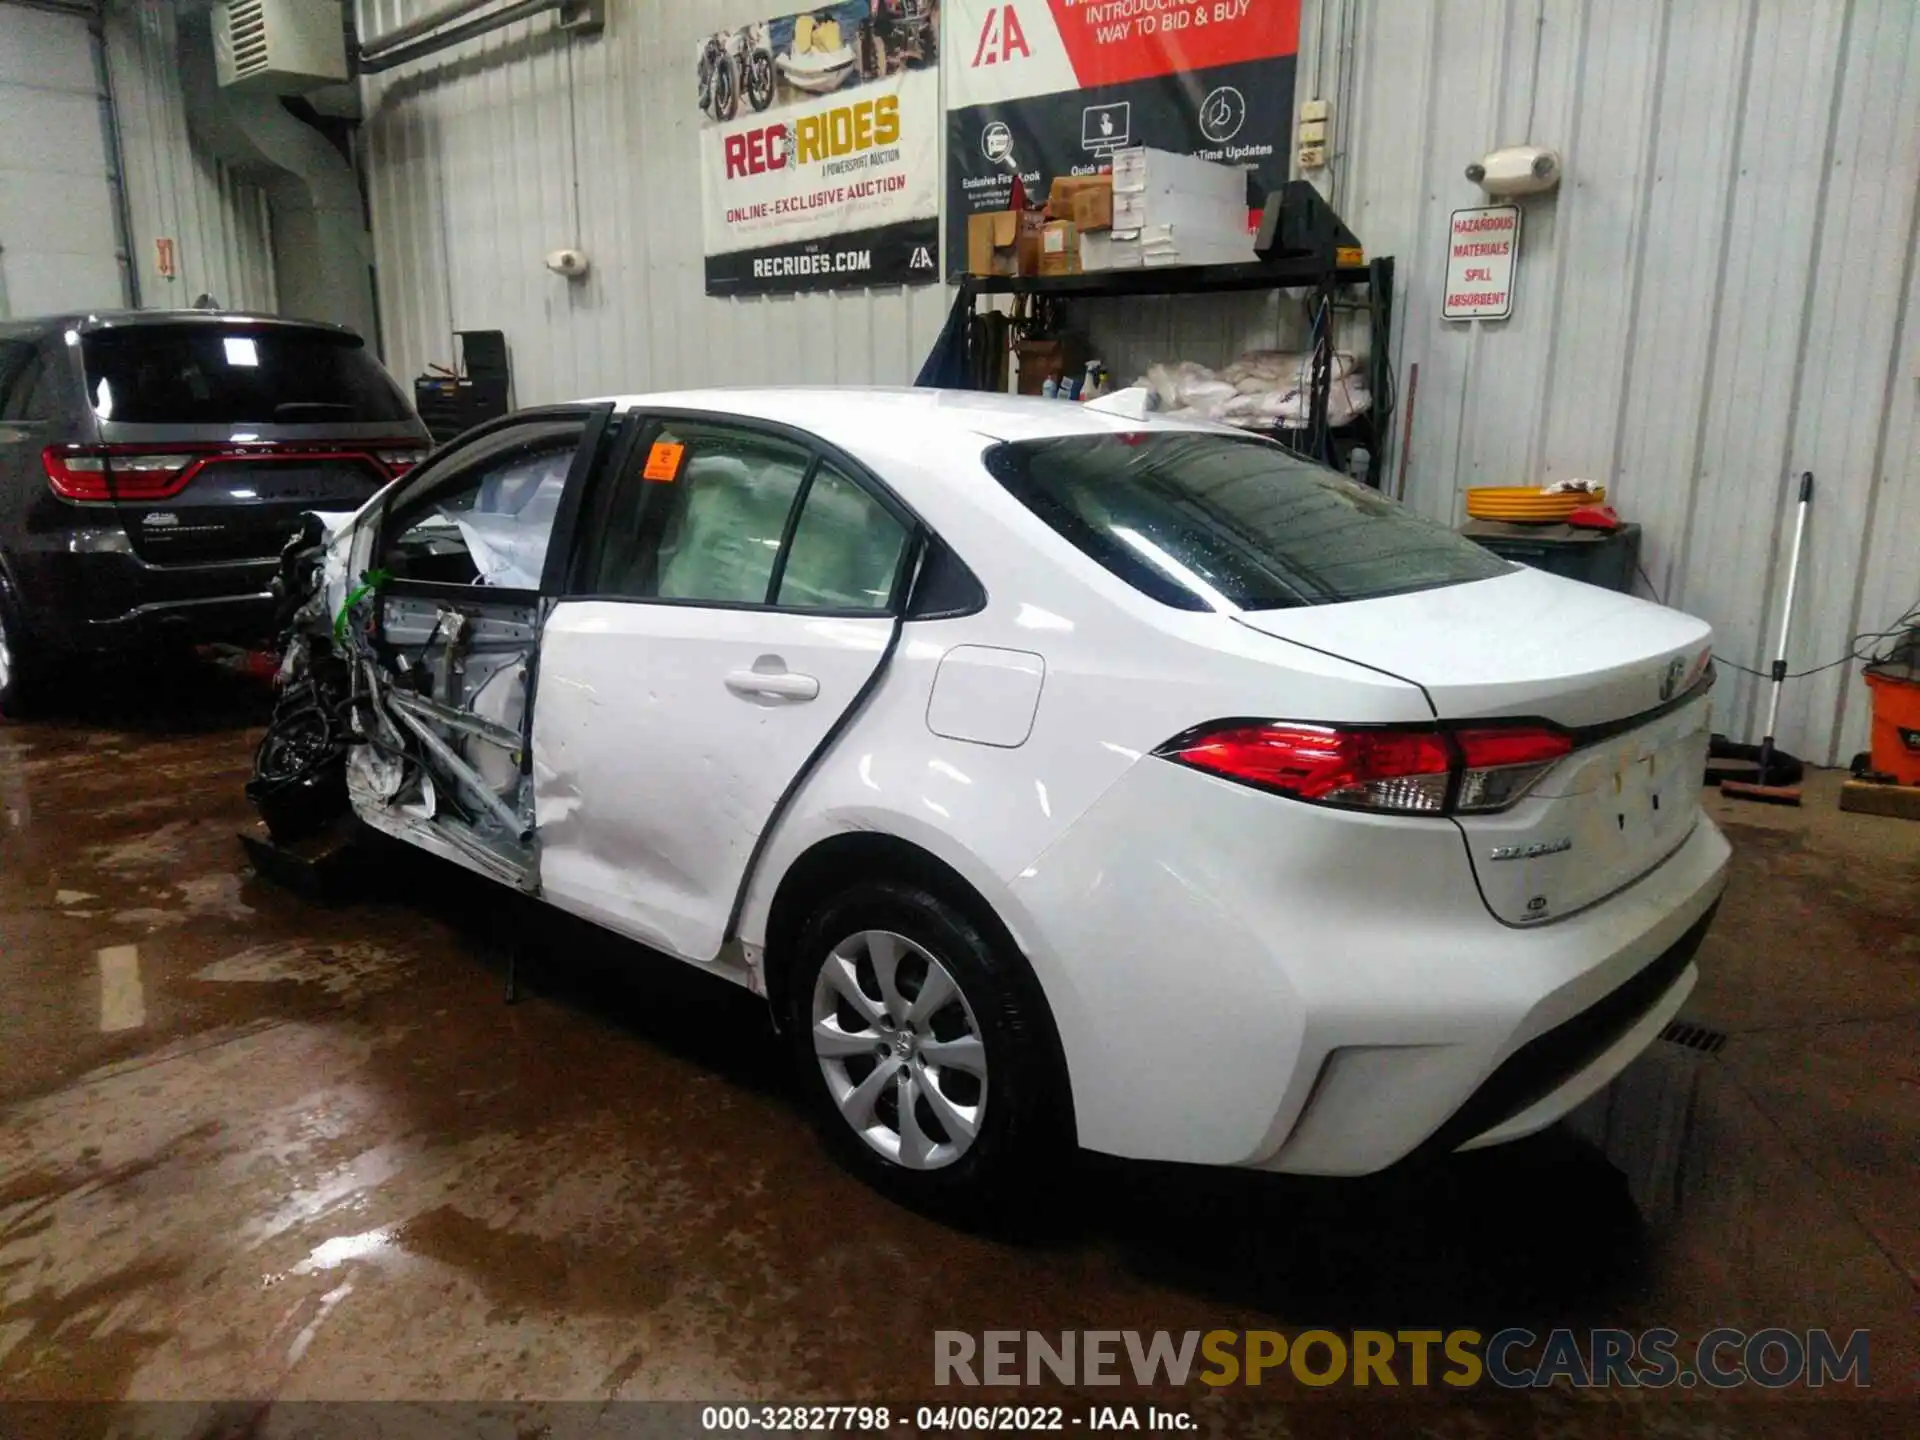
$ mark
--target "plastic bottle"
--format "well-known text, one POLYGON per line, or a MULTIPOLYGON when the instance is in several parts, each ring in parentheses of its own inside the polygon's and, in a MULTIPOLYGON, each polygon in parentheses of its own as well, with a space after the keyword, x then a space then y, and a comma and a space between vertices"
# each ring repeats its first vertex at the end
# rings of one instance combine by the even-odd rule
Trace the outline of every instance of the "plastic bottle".
POLYGON ((1348 461, 1348 475, 1357 483, 1364 485, 1368 484, 1371 465, 1371 454, 1367 448, 1360 446, 1353 449, 1350 453, 1348 461))
POLYGON ((1041 393, 1044 398, 1056 398, 1059 390, 1059 378, 1054 375, 1049 375, 1044 379, 1041 393))
POLYGON ((1084 401, 1096 397, 1100 392, 1099 387, 1100 363, 1097 359, 1088 361, 1085 367, 1085 375, 1079 391, 1078 398, 1084 401))

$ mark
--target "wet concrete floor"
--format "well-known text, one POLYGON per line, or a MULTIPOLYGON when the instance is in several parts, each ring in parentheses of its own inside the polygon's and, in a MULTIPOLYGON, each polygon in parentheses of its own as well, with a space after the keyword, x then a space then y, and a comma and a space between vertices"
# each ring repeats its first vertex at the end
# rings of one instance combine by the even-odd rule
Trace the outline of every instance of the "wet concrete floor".
MULTIPOLYGON (((1662 1042, 1572 1127, 1402 1178, 1329 1183, 1085 1161, 1065 1184, 1062 1225, 1026 1241, 963 1234, 890 1205, 832 1166, 810 1132, 760 1004, 744 993, 559 921, 543 928, 535 993, 504 1005, 501 897, 434 862, 386 861, 367 897, 325 908, 253 875, 235 840, 251 817, 241 792, 266 701, 248 681, 209 672, 164 693, 106 693, 64 717, 0 733, 0 1399, 948 1399, 931 1386, 934 1331, 1575 1326, 1871 1330, 1873 1397, 1915 1397, 1920 1271, 1920 825, 1837 813, 1829 776, 1799 812, 1713 803, 1736 847, 1736 872, 1686 1015, 1729 1036, 1711 1057, 1662 1042)), ((1813 1410, 1899 1434, 1920 1412, 1828 1390, 1789 1410, 1805 1433, 1834 1432, 1813 1410)), ((1221 1398, 1185 1392, 1199 1414, 1221 1398)))

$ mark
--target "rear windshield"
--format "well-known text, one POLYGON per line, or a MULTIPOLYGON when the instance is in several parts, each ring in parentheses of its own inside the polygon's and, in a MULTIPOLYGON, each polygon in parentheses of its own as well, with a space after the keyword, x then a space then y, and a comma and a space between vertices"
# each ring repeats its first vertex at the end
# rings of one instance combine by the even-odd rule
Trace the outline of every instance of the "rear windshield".
POLYGON ((403 421, 413 413, 403 394, 355 336, 274 326, 232 327, 200 323, 183 326, 148 324, 88 333, 82 343, 89 399, 102 421, 142 424, 299 424, 403 421))
POLYGON ((1002 444, 986 452, 988 470, 1040 519, 1108 570, 1159 601, 1183 609, 1268 609, 1366 599, 1498 576, 1512 567, 1491 553, 1370 490, 1262 440, 1200 433, 1142 432, 1002 444))

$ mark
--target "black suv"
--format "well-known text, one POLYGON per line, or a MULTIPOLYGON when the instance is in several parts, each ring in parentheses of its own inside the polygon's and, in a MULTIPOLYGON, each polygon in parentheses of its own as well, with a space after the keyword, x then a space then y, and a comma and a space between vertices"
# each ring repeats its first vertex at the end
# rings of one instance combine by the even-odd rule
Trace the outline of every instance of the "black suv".
POLYGON ((66 316, 0 323, 0 713, 18 714, 55 657, 216 640, 251 642, 272 634, 275 606, 269 588, 278 554, 307 510, 352 510, 425 455, 430 438, 404 393, 351 330, 275 317, 202 311, 151 311, 66 316))

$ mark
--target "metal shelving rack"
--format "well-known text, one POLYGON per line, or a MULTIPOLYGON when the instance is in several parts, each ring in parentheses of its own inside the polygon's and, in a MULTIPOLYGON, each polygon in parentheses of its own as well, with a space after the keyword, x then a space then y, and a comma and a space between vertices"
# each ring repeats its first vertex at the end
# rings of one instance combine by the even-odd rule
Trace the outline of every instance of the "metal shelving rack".
POLYGON ((1359 243, 1305 181, 1291 181, 1284 189, 1274 217, 1263 231, 1270 259, 1257 263, 1220 266, 1157 267, 1089 272, 1059 276, 963 276, 959 280, 977 315, 979 297, 1001 295, 1043 297, 1064 301, 1158 295, 1188 296, 1272 290, 1311 290, 1326 323, 1315 325, 1309 421, 1305 429, 1270 431, 1295 450, 1344 468, 1345 452, 1364 444, 1373 458, 1372 481, 1379 485, 1389 440, 1393 390, 1390 353, 1393 301, 1394 261, 1391 256, 1343 266, 1340 259, 1359 250, 1359 243), (1336 312, 1365 310, 1369 329, 1368 378, 1373 407, 1337 431, 1327 424, 1336 312))

